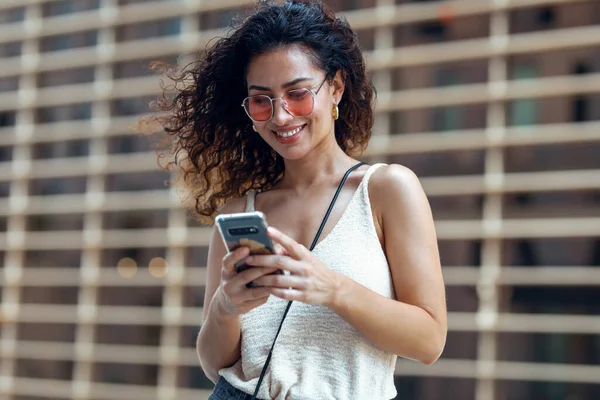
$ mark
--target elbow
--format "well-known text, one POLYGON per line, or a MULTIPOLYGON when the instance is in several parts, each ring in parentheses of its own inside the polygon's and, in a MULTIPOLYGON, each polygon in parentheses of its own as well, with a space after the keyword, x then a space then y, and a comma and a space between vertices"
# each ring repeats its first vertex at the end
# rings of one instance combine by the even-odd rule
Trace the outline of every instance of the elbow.
POLYGON ((432 352, 428 354, 424 354, 424 356, 419 360, 422 364, 429 365, 433 364, 434 363, 438 360, 441 355, 441 351, 437 353, 432 352))
POLYGON ((219 378, 218 371, 211 369, 204 365, 203 365, 202 361, 200 361, 200 365, 206 377, 214 384, 216 384, 219 378))
POLYGON ((442 334, 437 335, 428 342, 424 348, 422 356, 419 360, 422 364, 430 365, 436 362, 441 356, 445 347, 446 339, 446 331, 442 334))
POLYGON ((211 368, 205 363, 202 362, 202 358, 200 356, 200 365, 205 375, 209 380, 215 384, 217 383, 219 377, 218 372, 219 371, 212 368, 211 368))
POLYGON ((218 372, 215 368, 211 368, 209 364, 208 364, 203 356, 201 349, 202 349, 201 342, 201 331, 198 335, 196 342, 196 350, 198 357, 200 366, 204 373, 206 377, 211 380, 215 385, 219 377, 218 372))

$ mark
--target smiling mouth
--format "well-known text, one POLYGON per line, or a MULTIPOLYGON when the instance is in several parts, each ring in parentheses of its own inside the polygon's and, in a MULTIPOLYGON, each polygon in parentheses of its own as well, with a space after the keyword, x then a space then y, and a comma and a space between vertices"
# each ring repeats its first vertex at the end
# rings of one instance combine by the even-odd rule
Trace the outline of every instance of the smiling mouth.
POLYGON ((285 138, 289 138, 299 133, 305 126, 306 125, 303 125, 293 130, 285 132, 281 132, 273 131, 278 137, 285 138))

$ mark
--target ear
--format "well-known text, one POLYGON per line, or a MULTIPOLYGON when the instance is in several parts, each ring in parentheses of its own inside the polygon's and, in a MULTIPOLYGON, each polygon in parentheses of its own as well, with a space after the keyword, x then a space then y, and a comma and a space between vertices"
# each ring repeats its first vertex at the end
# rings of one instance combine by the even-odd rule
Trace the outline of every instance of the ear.
POLYGON ((345 78, 342 71, 338 70, 335 75, 330 85, 331 90, 332 100, 336 105, 340 103, 345 89, 345 78))

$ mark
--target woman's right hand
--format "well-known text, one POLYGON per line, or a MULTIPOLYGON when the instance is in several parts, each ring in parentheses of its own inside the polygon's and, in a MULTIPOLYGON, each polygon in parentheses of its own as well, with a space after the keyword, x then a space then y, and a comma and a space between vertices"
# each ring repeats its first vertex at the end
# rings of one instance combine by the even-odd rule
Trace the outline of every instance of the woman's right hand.
POLYGON ((261 287, 246 287, 247 284, 262 276, 276 272, 277 268, 254 267, 248 268, 238 273, 235 266, 239 262, 249 255, 249 251, 248 247, 241 247, 227 254, 223 259, 221 273, 221 283, 219 289, 220 295, 218 299, 218 308, 223 315, 234 316, 238 316, 247 312, 267 302, 270 294, 267 288, 261 287))

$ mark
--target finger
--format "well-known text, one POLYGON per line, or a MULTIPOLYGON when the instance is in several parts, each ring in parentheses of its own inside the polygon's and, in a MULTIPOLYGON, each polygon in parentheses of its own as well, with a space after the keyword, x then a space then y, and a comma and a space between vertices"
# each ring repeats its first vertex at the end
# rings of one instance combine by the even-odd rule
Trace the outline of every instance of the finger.
POLYGON ((286 250, 278 243, 277 243, 274 245, 275 249, 275 254, 280 255, 288 255, 286 250))
POLYGON ((301 274, 302 270, 302 265, 298 261, 294 259, 289 256, 283 255, 254 255, 247 258, 246 261, 249 265, 273 268, 279 269, 284 271, 288 271, 293 274, 301 274))
POLYGON ((267 233, 269 237, 270 237, 283 247, 286 252, 293 258, 298 260, 304 257, 309 251, 305 247, 298 243, 293 239, 283 233, 275 228, 271 227, 267 227, 267 233))
POLYGON ((241 272, 235 277, 231 280, 238 280, 240 284, 245 285, 265 275, 274 273, 278 268, 271 268, 263 266, 257 267, 259 266, 255 266, 247 269, 241 272))
POLYGON ((224 256, 223 260, 223 264, 225 272, 229 275, 233 274, 237 272, 235 267, 237 263, 249 255, 249 248, 245 246, 242 246, 229 253, 224 256))
POLYGON ((271 294, 279 298, 286 300, 301 301, 305 300, 304 292, 295 289, 283 288, 278 288, 270 287, 269 290, 271 294))
POLYGON ((288 288, 301 289, 306 289, 306 281, 304 278, 294 275, 266 275, 254 280, 255 284, 264 287, 288 288))
POLYGON ((262 287, 254 287, 246 290, 245 290, 243 294, 245 303, 246 302, 253 302, 260 299, 268 298, 270 295, 268 288, 262 287))

